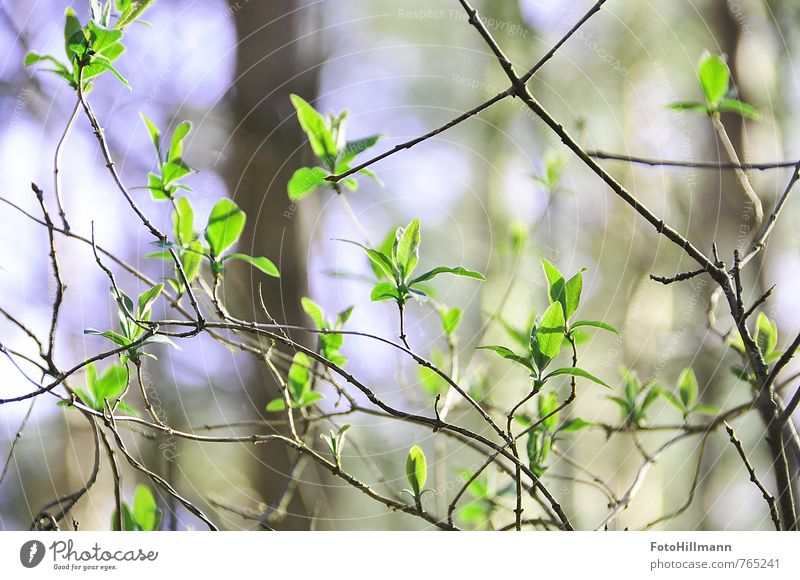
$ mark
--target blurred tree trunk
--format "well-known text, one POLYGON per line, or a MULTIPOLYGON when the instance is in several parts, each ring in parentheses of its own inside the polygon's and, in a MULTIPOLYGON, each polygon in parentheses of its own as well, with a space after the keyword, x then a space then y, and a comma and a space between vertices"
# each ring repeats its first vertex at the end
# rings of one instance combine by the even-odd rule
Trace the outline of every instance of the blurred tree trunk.
MULTIPOLYGON (((248 215, 247 246, 244 251, 268 256, 278 264, 281 274, 280 282, 254 275, 252 286, 237 292, 234 311, 248 317, 264 320, 258 297, 258 282, 262 280, 264 302, 271 315, 279 322, 293 324, 303 323, 299 298, 306 292, 307 282, 300 221, 295 219, 286 194, 286 185, 296 164, 286 162, 304 142, 302 133, 291 119, 290 93, 295 92, 308 96, 316 94, 316 70, 302 74, 297 73, 309 70, 296 41, 300 20, 309 18, 307 10, 299 10, 301 2, 294 0, 277 0, 243 3, 231 0, 230 4, 238 37, 236 70, 232 93, 233 121, 232 156, 227 159, 226 175, 233 197, 248 215)), ((280 446, 263 445, 255 447, 250 480, 264 501, 272 506, 278 505, 291 478, 290 473, 297 458, 280 446)), ((279 395, 278 386, 262 363, 247 389, 245 403, 256 417, 268 417, 264 410, 266 403, 279 395)), ((280 528, 307 529, 309 512, 297 496, 288 506, 289 516, 281 524, 280 528)), ((303 42, 303 51, 307 56, 310 44, 303 42)))

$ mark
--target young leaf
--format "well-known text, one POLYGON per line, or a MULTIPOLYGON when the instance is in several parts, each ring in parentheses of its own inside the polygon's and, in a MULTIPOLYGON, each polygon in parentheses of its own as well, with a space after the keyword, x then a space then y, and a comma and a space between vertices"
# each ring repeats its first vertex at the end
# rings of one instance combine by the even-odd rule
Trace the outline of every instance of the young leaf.
POLYGON ((389 300, 400 300, 400 296, 395 285, 389 282, 383 281, 385 282, 380 282, 374 286, 370 296, 371 300, 375 302, 389 300))
POLYGON ((162 179, 165 186, 168 186, 178 181, 184 177, 192 173, 193 170, 180 159, 176 159, 167 162, 162 165, 162 179))
POLYGON ((325 178, 329 174, 326 170, 320 167, 314 167, 312 168, 304 167, 295 171, 287 185, 287 191, 289 199, 294 200, 298 200, 303 198, 317 188, 329 185, 325 178))
POLYGON ((396 258, 404 279, 409 277, 416 266, 419 256, 420 234, 420 223, 418 219, 415 219, 403 230, 397 242, 397 253, 396 258))
POLYGON ((717 407, 709 405, 703 404, 696 404, 692 410, 692 412, 695 412, 706 415, 714 416, 719 414, 721 410, 717 407))
POLYGON ((127 367, 122 365, 112 365, 105 371, 101 377, 97 379, 90 385, 88 385, 88 374, 87 377, 87 385, 91 390, 94 400, 100 408, 96 410, 102 410, 104 400, 108 398, 111 402, 120 396, 128 384, 129 376, 127 367))
POLYGON ((74 9, 68 6, 65 11, 64 43, 65 49, 68 59, 72 60, 73 53, 70 49, 70 45, 82 41, 85 37, 82 26, 74 9))
POLYGON ((201 240, 194 240, 181 255, 181 261, 185 276, 190 283, 196 278, 199 273, 203 256, 202 251, 203 249, 201 240))
POLYGON ((194 233, 193 227, 194 221, 194 216, 191 204, 186 197, 181 197, 176 200, 176 209, 173 213, 173 231, 175 239, 180 245, 187 244, 193 241, 194 233))
POLYGON ((694 404, 697 399, 699 390, 697 379, 693 370, 690 367, 683 370, 679 377, 678 382, 680 400, 685 410, 686 409, 690 409, 694 404))
POLYGON ((165 284, 159 283, 143 293, 139 297, 137 306, 138 306, 137 315, 143 318, 145 314, 149 312, 152 306, 152 305, 161 293, 165 284))
POLYGON ((476 349, 490 350, 498 354, 503 358, 516 362, 528 368, 531 372, 535 372, 532 362, 526 357, 516 354, 511 350, 503 346, 495 345, 490 345, 486 346, 480 346, 476 349))
POLYGON ((304 352, 297 352, 294 356, 288 375, 289 386, 292 397, 295 402, 300 402, 310 387, 312 377, 311 373, 312 361, 304 352))
POLYGON ((728 112, 735 113, 747 118, 756 119, 762 118, 760 112, 753 106, 736 99, 723 99, 718 106, 718 110, 722 112, 728 112))
POLYGON ((319 400, 324 398, 324 394, 314 391, 306 391, 301 398, 297 403, 297 407, 305 407, 309 406, 319 400))
POLYGON ((427 469, 426 458, 423 451, 418 445, 414 445, 409 451, 406 462, 406 472, 407 480, 413 491, 415 498, 420 499, 422 491, 426 482, 427 474, 427 469))
POLYGON ((580 327, 594 327, 606 330, 615 334, 620 335, 620 332, 614 327, 606 323, 599 321, 594 321, 580 320, 582 321, 577 321, 571 325, 570 330, 573 330, 580 327))
POLYGON ((397 272, 391 260, 385 252, 374 250, 354 241, 342 239, 338 239, 336 240, 355 245, 361 248, 367 255, 370 261, 376 269, 383 273, 388 279, 395 279, 397 272))
POLYGON ((255 267, 267 275, 277 278, 281 277, 278 269, 272 261, 265 257, 252 257, 246 254, 240 253, 234 253, 225 257, 226 261, 230 259, 243 261, 255 267))
POLYGON ((308 297, 301 297, 301 304, 303 309, 310 317, 315 324, 317 329, 323 329, 325 326, 324 316, 321 307, 308 297))
POLYGON ((678 111, 694 111, 706 113, 710 113, 708 105, 695 102, 677 102, 667 105, 670 109, 678 111))
POLYGON ((410 281, 408 285, 415 285, 419 283, 427 281, 443 273, 447 273, 459 276, 476 279, 484 282, 486 279, 483 275, 478 272, 472 271, 462 267, 438 267, 425 273, 410 281))
POLYGON ((212 254, 216 258, 221 257, 224 252, 239 239, 244 228, 246 217, 244 213, 235 202, 227 198, 222 198, 216 203, 211 212, 205 232, 205 236, 212 254))
POLYGON ((562 424, 558 429, 559 432, 563 432, 567 433, 576 432, 591 426, 593 424, 581 418, 576 418, 562 424))
POLYGON ((168 156, 167 161, 173 161, 180 160, 183 156, 183 142, 190 132, 192 127, 191 122, 187 121, 183 121, 178 125, 173 134, 168 156))
POLYGON ((580 271, 566 282, 565 287, 564 305, 565 311, 564 317, 566 322, 573 315, 579 306, 582 290, 582 271, 580 271))
POLYGON ((565 279, 558 269, 546 259, 542 259, 541 261, 548 283, 548 292, 551 303, 558 302, 562 304, 566 313, 566 298, 565 279))
POLYGON ((359 154, 374 146, 383 135, 374 135, 364 138, 346 142, 344 149, 340 153, 339 163, 348 164, 359 154))
POLYGON ((710 54, 706 54, 702 58, 698 66, 697 73, 706 98, 708 102, 712 107, 716 107, 725 96, 728 90, 730 79, 730 71, 726 62, 719 56, 710 54))
POLYGON ((284 410, 286 408, 285 401, 281 398, 276 398, 269 402, 266 406, 266 410, 269 412, 276 412, 284 410))
POLYGON ((756 342, 763 356, 767 356, 774 350, 777 343, 777 328, 775 324, 769 320, 767 316, 761 311, 756 319, 756 342))
POLYGON ((549 431, 553 431, 558 423, 558 413, 555 411, 559 406, 558 398, 555 392, 550 391, 540 395, 538 401, 538 414, 541 422, 540 426, 549 431))
POLYGON ((558 356, 562 346, 565 332, 563 305, 559 302, 554 302, 543 314, 538 324, 532 328, 530 340, 531 352, 539 370, 543 371, 550 361, 558 356))
POLYGON ((160 525, 161 517, 161 512, 158 508, 155 498, 149 488, 143 485, 138 485, 134 494, 133 509, 133 514, 135 519, 144 531, 156 531, 160 525))
POLYGON ((336 150, 332 136, 323 116, 319 113, 307 102, 297 95, 291 94, 290 98, 297 112, 297 117, 301 127, 307 135, 311 146, 316 156, 320 159, 334 158, 336 150))
POLYGON ((543 379, 546 380, 555 376, 568 375, 587 379, 597 384, 609 389, 612 389, 612 387, 597 377, 586 371, 580 368, 572 367, 564 367, 551 372, 543 379))
POLYGON ((449 309, 443 305, 439 310, 443 330, 447 336, 453 336, 456 332, 460 324, 462 317, 462 313, 461 309, 455 307, 449 309))
POLYGON ((120 530, 120 519, 117 510, 114 510, 112 516, 111 527, 113 531, 141 531, 141 528, 135 518, 129 507, 125 502, 122 504, 123 530, 120 530))

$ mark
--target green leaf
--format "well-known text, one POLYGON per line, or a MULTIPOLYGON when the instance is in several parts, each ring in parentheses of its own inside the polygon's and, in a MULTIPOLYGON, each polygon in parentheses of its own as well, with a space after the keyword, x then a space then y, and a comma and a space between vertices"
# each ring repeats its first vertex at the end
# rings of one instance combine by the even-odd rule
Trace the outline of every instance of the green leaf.
POLYGON ((352 141, 348 141, 341 152, 340 150, 339 163, 348 164, 359 154, 374 146, 378 141, 383 136, 379 134, 352 141))
POLYGON ((301 127, 307 135, 311 146, 316 156, 321 159, 335 158, 336 150, 331 133, 326 122, 322 115, 315 110, 309 103, 297 95, 291 94, 290 98, 297 112, 297 117, 301 127))
POLYGON ((91 34, 92 40, 92 48, 94 52, 102 54, 106 56, 106 51, 110 48, 117 44, 122 37, 122 33, 120 30, 103 28, 93 21, 89 21, 87 27, 91 34))
POLYGON ((324 394, 314 391, 306 391, 296 406, 301 407, 306 407, 311 405, 319 400, 324 398, 324 394))
POLYGON ((341 328, 350 318, 354 310, 354 306, 350 306, 337 314, 336 323, 336 328, 341 328))
POLYGON ((439 312, 443 330, 447 336, 451 336, 455 334, 462 320, 462 310, 456 307, 450 308, 443 306, 439 309, 439 312))
POLYGON ((129 379, 129 375, 127 367, 122 365, 112 365, 104 372, 102 376, 93 383, 90 387, 94 399, 102 409, 104 399, 108 399, 112 401, 120 396, 128 384, 129 379))
POLYGON ((608 399, 617 404, 622 412, 624 417, 628 416, 632 409, 630 405, 626 400, 619 397, 613 396, 609 396, 608 399))
POLYGON ((488 345, 476 347, 479 350, 491 350, 500 356, 505 359, 511 360, 528 368, 531 372, 535 372, 533 364, 527 357, 517 354, 506 347, 498 345, 488 345))
POLYGON ((230 259, 243 261, 250 264, 268 275, 277 278, 281 277, 278 269, 272 261, 265 257, 252 257, 246 254, 240 253, 234 253, 229 255, 224 259, 228 260, 230 259))
POLYGON ((548 291, 550 302, 558 302, 562 304, 566 313, 566 291, 565 287, 566 283, 564 277, 558 269, 546 259, 542 259, 541 263, 548 282, 548 291))
POLYGON ((148 175, 148 183, 147 187, 150 191, 153 199, 160 200, 168 199, 169 196, 162 180, 160 176, 150 172, 148 175))
POLYGON ((65 50, 68 58, 71 59, 71 54, 69 46, 75 40, 73 40, 76 35, 83 36, 82 26, 74 9, 68 6, 65 11, 65 19, 64 36, 65 50))
POLYGON ((702 112, 707 114, 710 112, 708 106, 708 105, 695 102, 678 102, 667 105, 670 109, 678 111, 693 111, 702 112))
POLYGON ((222 198, 216 204, 211 211, 205 233, 205 237, 208 243, 212 256, 218 259, 226 250, 238 240, 242 233, 245 225, 246 217, 244 213, 235 202, 227 198, 222 198))
POLYGON ((99 54, 96 54, 89 65, 83 68, 82 77, 84 81, 94 78, 106 71, 110 71, 121 83, 129 89, 131 88, 127 80, 111 63, 111 60, 99 54))
POLYGON ((145 124, 157 154, 159 161, 162 161, 160 140, 161 138, 161 132, 159 128, 142 112, 139 113, 145 124))
POLYGON ((269 412, 276 412, 284 410, 286 408, 285 401, 281 398, 276 398, 269 402, 266 406, 266 410, 269 412))
POLYGON ((568 375, 587 379, 599 385, 612 390, 612 387, 597 377, 586 371, 580 368, 574 367, 566 367, 555 370, 549 373, 543 380, 547 380, 555 376, 568 375))
POLYGON ((777 343, 777 327, 762 311, 757 315, 756 326, 756 342, 763 356, 766 357, 774 350, 777 343))
POLYGON ((300 402, 310 387, 312 377, 311 372, 312 361, 304 352, 297 352, 294 356, 288 375, 289 388, 292 395, 292 399, 296 402, 300 402))
POLYGON ((396 253, 397 263, 404 279, 408 278, 416 266, 419 258, 420 232, 420 224, 419 219, 414 219, 407 227, 402 230, 398 229, 399 237, 397 243, 397 251, 396 253))
POLYGON ((173 231, 175 239, 181 245, 190 243, 194 237, 194 216, 191 204, 186 197, 181 197, 176 200, 176 206, 172 216, 173 218, 173 231))
POLYGON ((421 386, 427 393, 433 396, 437 394, 445 394, 449 387, 449 383, 433 370, 428 367, 418 366, 418 375, 421 386))
POLYGON ((622 370, 623 377, 625 384, 625 397, 631 406, 635 406, 639 394, 642 388, 641 383, 636 372, 630 369, 623 367, 622 370))
POLYGON ((580 320, 582 321, 577 321, 571 325, 570 330, 573 330, 580 327, 594 327, 606 330, 615 334, 620 335, 620 332, 614 327, 606 323, 600 321, 596 321, 580 320))
POLYGON ((181 255, 181 261, 185 276, 190 283, 196 278, 200 271, 203 256, 202 251, 203 249, 201 240, 194 240, 181 255))
POLYGON ((303 198, 317 188, 330 185, 325 179, 328 174, 326 170, 320 167, 303 167, 294 172, 287 186, 288 197, 292 200, 298 200, 303 198))
POLYGON ((551 302, 557 302, 561 303, 563 308, 565 321, 569 319, 579 307, 582 290, 582 271, 580 271, 574 276, 567 281, 555 266, 545 259, 541 261, 549 286, 549 297, 551 302))
POLYGON ((164 185, 167 186, 176 182, 194 171, 180 159, 175 159, 162 164, 162 177, 164 185))
POLYGON ((398 301, 402 299, 395 285, 390 282, 383 281, 375 285, 371 293, 370 297, 372 301, 398 300, 398 301))
POLYGON ((182 121, 176 128, 173 134, 167 160, 172 161, 180 160, 183 156, 183 142, 191 130, 192 126, 191 122, 187 121, 182 121))
POLYGON ((565 285, 565 298, 564 303, 565 313, 564 317, 566 322, 573 315, 579 306, 582 290, 582 271, 580 271, 567 281, 565 285))
POLYGON ((381 251, 377 251, 367 247, 360 243, 354 241, 342 239, 337 239, 337 240, 357 246, 361 248, 366 253, 372 264, 386 276, 390 279, 394 279, 397 272, 388 255, 381 251))
POLYGON ((736 99, 723 99, 718 106, 718 111, 735 113, 747 118, 756 119, 762 118, 760 112, 753 106, 736 99))
POLYGON ((301 297, 301 304, 303 309, 309 316, 315 324, 317 329, 323 329, 325 326, 324 315, 320 306, 308 297, 301 297))
POLYGON ((684 413, 686 410, 680 399, 670 392, 660 389, 659 392, 660 395, 682 413, 684 413))
POLYGON ((121 14, 117 23, 116 28, 122 29, 139 18, 145 10, 153 4, 154 0, 134 0, 132 1, 126 1, 127 8, 124 10, 120 10, 121 14))
POLYGON ((149 312, 152 306, 152 305, 162 292, 164 285, 163 283, 159 283, 143 293, 139 296, 137 313, 140 318, 143 318, 145 314, 149 312))
POLYGON ((538 415, 541 422, 541 427, 548 431, 553 431, 558 423, 558 417, 559 413, 555 412, 559 405, 558 398, 555 392, 550 391, 540 395, 538 401, 538 415))
POLYGON ((558 432, 570 433, 579 431, 591 426, 593 424, 581 418, 575 418, 564 423, 558 428, 558 432))
POLYGON ((716 107, 725 96, 729 88, 730 76, 730 71, 726 62, 719 56, 711 54, 706 54, 701 59, 698 65, 697 73, 706 98, 708 102, 712 107, 716 107))
POLYGON ((683 405, 684 409, 690 409, 698 397, 699 388, 696 376, 693 370, 690 367, 683 370, 678 380, 679 394, 681 402, 683 405))
POLYGON ((49 55, 42 55, 32 52, 28 52, 25 57, 23 63, 27 67, 40 62, 49 62, 56 66, 57 70, 53 72, 62 73, 68 72, 67 71, 66 67, 56 59, 49 55))
POLYGON ((120 346, 128 346, 131 342, 130 340, 113 331, 100 331, 92 328, 88 328, 84 330, 84 334, 93 335, 97 335, 102 336, 110 340, 120 346))
POLYGON ((144 531, 156 531, 160 525, 161 517, 161 512, 158 508, 155 498, 149 488, 143 485, 138 485, 135 491, 133 506, 133 515, 138 523, 144 531))
POLYGON ((659 398, 660 394, 660 388, 653 386, 647 392, 641 404, 641 410, 643 413, 659 398))
POLYGON ((427 281, 443 273, 453 274, 454 275, 476 279, 484 282, 486 279, 483 275, 478 272, 472 271, 462 267, 437 267, 425 273, 410 281, 409 285, 415 285, 419 283, 427 281))
POLYGON ((543 314, 538 324, 532 328, 530 342, 531 352, 539 371, 543 371, 552 359, 556 358, 562 348, 565 330, 563 305, 559 302, 553 302, 543 314))
POLYGON ((693 407, 692 412, 696 412, 704 415, 715 416, 719 414, 721 410, 718 407, 699 403, 693 407))
POLYGON ((427 469, 426 458, 423 451, 418 445, 414 445, 409 451, 406 462, 406 477, 414 493, 415 498, 419 499, 427 478, 427 469))
POLYGON ((120 530, 120 520, 117 509, 116 511, 115 509, 112 515, 111 527, 113 531, 141 531, 141 528, 135 519, 128 505, 123 502, 122 507, 123 523, 124 529, 120 530))

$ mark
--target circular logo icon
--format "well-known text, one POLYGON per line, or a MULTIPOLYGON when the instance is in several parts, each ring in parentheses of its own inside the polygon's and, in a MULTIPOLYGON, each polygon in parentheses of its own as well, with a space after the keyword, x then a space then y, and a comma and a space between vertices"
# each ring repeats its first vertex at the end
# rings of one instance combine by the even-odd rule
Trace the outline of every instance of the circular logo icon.
POLYGON ((27 568, 33 568, 40 564, 44 558, 46 549, 43 543, 37 540, 31 540, 23 544, 20 550, 20 561, 23 566, 27 568))

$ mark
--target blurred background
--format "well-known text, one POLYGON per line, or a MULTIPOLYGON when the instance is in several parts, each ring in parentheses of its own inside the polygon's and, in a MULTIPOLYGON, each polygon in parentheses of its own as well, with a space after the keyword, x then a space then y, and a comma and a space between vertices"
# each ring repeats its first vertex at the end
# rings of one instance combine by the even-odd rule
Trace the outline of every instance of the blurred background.
MULTIPOLYGON (((355 304, 349 327, 396 339, 397 312, 391 303, 370 303, 369 265, 358 250, 333 238, 361 239, 339 199, 327 190, 291 204, 285 186, 294 169, 313 162, 288 97, 295 92, 325 111, 349 110, 349 137, 384 133, 376 153, 435 128, 508 87, 506 77, 456 1, 158 0, 145 16, 151 26, 134 26, 125 35, 126 52, 116 64, 134 90, 104 76, 90 96, 126 184, 141 186, 155 162, 140 110, 168 131, 186 118, 194 123, 185 158, 198 172, 186 180, 200 225, 218 197, 231 196, 249 215, 240 251, 271 257, 283 274, 278 282, 242 265, 230 267, 223 294, 235 315, 260 321, 259 286, 272 316, 291 324, 309 324, 298 303, 309 295, 331 314, 355 304)), ((501 410, 513 405, 530 387, 524 372, 474 346, 512 343, 498 318, 523 329, 547 304, 542 256, 569 274, 586 267, 580 318, 603 320, 623 330, 624 338, 596 332, 581 346, 581 365, 619 389, 621 364, 671 390, 681 370, 691 365, 699 376, 703 402, 727 409, 748 400, 750 390, 727 370, 737 357, 705 326, 711 285, 702 278, 666 287, 648 280, 694 267, 622 203, 518 101, 504 100, 470 121, 373 166, 383 184, 365 178, 349 200, 374 242, 416 217, 422 218, 422 266, 461 265, 486 273, 488 282, 443 277, 434 283, 437 301, 465 309, 458 345, 462 381, 501 410), (544 179, 556 167, 556 181, 544 179)), ((763 112, 760 121, 722 118, 741 156, 748 161, 792 160, 800 157, 797 58, 800 6, 788 0, 678 0, 671 2, 610 0, 531 81, 532 92, 586 148, 664 159, 727 161, 707 117, 670 111, 668 102, 702 98, 694 69, 704 51, 727 55, 740 97, 763 112)), ((392 512, 278 446, 196 444, 171 437, 148 438, 126 431, 129 448, 226 529, 259 529, 249 515, 271 513, 270 526, 280 529, 424 529, 426 522, 392 512)), ((75 94, 56 77, 21 66, 26 51, 62 53, 64 1, 3 1, 0 7, 0 161, 3 197, 39 216, 31 180, 51 194, 53 151, 75 103, 75 94)), ((688 438, 659 459, 633 502, 612 529, 637 528, 684 505, 694 478, 698 483, 691 507, 655 529, 770 529, 765 505, 723 432, 711 435, 699 459, 700 437, 688 438)), ((278 392, 267 369, 250 356, 201 337, 146 363, 146 380, 157 391, 159 412, 177 429, 265 420, 264 432, 286 428, 263 408, 278 392)), ((26 529, 43 503, 80 487, 93 463, 92 435, 80 414, 56 406, 54 397, 41 397, 32 408, 27 401, 0 407, 0 466, 6 459, 26 413, 32 412, 0 484, 0 530, 26 529)), ((733 172, 638 166, 603 160, 614 176, 706 253, 715 240, 726 261, 746 238, 753 221, 733 172)), ((168 275, 162 262, 143 258, 153 247, 110 179, 86 118, 79 117, 63 155, 64 202, 73 230, 87 236, 93 222, 98 242, 154 279, 168 275)), ((440 509, 462 484, 460 471, 480 465, 480 457, 462 444, 418 427, 357 414, 343 460, 347 469, 389 496, 405 487, 404 462, 408 447, 419 442, 432 464, 429 485, 438 491, 429 508, 440 509)), ((633 436, 589 428, 560 443, 545 479, 577 527, 592 529, 608 514, 607 499, 583 469, 603 479, 618 496, 628 490, 642 462, 633 436)), ((48 270, 46 230, 4 203, 0 209, 0 306, 46 335, 54 289, 48 270)), ((84 327, 109 328, 115 316, 106 278, 95 264, 89 246, 60 238, 58 244, 67 288, 55 359, 65 369, 107 347, 102 338, 83 335, 84 327)), ((488 27, 519 69, 526 70, 594 3, 587 0, 475 0, 488 27)), ((777 283, 765 310, 778 324, 780 345, 800 331, 796 291, 800 270, 797 204, 790 203, 761 262, 752 264, 745 280, 750 301, 777 283)), ((345 338, 349 370, 393 405, 431 415, 433 388, 410 361, 367 339, 345 338)), ((412 303, 406 332, 415 351, 446 364, 447 345, 434 310, 412 303)), ((83 529, 108 529, 114 504, 112 479, 105 461, 97 484, 71 514, 83 529)), ((585 383, 568 415, 617 425, 620 413, 601 388, 585 383)), ((733 422, 758 473, 772 486, 762 422, 754 412, 733 422)), ((791 168, 750 174, 767 211, 790 177, 791 168)), ((161 495, 165 529, 203 529, 202 523, 161 495)), ((0 397, 22 394, 31 388, 5 357, 0 362, 0 397)), ((36 355, 29 338, 0 317, 0 339, 6 347, 36 355)), ((514 517, 502 508, 488 522, 473 511, 456 517, 467 528, 501 527, 514 517)), ((136 200, 160 228, 169 228, 170 213, 142 190, 136 200)), ((649 424, 680 424, 680 414, 660 400, 650 410, 649 424)), ((449 419, 481 430, 476 414, 458 406, 449 419)), ((637 437, 644 449, 653 451, 670 433, 646 432, 637 437)), ((124 494, 129 500, 141 475, 125 470, 124 494)), ((487 486, 502 490, 509 479, 489 470, 487 486)), ((119 283, 131 293, 145 289, 119 270, 119 283)), ((336 394, 328 390, 321 409, 336 410, 336 394)), ((85 22, 89 2, 69 2, 85 22)), ((253 433, 248 426, 215 431, 221 433, 253 433)), ((720 311, 718 329, 727 331, 731 322, 720 311)))

